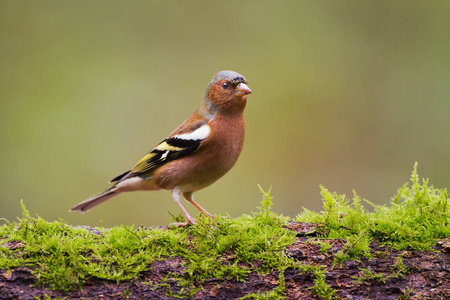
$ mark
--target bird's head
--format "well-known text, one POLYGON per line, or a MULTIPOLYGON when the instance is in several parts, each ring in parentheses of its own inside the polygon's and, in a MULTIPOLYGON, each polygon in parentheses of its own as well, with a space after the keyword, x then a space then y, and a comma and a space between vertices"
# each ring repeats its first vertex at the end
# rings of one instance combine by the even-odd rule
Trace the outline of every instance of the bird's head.
POLYGON ((207 88, 205 95, 205 100, 220 111, 228 113, 243 111, 245 107, 247 99, 247 94, 253 93, 247 85, 247 80, 241 75, 233 71, 219 71, 213 78, 207 88))

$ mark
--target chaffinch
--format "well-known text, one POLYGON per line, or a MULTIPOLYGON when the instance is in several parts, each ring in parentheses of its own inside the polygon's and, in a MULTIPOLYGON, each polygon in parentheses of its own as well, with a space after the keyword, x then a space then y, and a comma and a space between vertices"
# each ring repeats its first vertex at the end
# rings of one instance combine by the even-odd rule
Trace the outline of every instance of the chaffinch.
POLYGON ((76 205, 69 211, 77 211, 86 212, 101 203, 123 192, 162 189, 171 190, 173 199, 183 212, 187 222, 174 224, 180 226, 196 223, 195 219, 190 216, 180 201, 181 195, 198 209, 210 217, 214 217, 193 200, 193 193, 210 185, 229 171, 237 161, 243 146, 245 133, 245 124, 243 114, 247 100, 247 95, 252 93, 245 78, 241 75, 232 71, 221 71, 215 75, 206 90, 203 101, 198 109, 166 138, 143 157, 132 169, 121 174, 112 179, 109 183, 114 183, 110 188, 76 205))

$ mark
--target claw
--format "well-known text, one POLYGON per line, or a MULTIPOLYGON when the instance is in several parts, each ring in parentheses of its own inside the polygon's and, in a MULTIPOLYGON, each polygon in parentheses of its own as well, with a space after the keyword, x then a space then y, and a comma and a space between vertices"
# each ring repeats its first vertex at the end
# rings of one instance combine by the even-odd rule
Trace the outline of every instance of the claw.
POLYGON ((198 223, 195 221, 196 220, 192 218, 187 221, 179 223, 171 223, 170 225, 172 226, 181 227, 189 225, 195 225, 198 223))

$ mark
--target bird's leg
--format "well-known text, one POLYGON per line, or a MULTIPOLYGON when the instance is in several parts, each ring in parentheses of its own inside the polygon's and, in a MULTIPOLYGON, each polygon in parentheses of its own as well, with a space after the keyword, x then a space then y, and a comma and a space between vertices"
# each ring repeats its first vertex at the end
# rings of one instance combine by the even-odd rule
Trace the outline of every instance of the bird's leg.
POLYGON ((208 212, 197 203, 193 200, 193 192, 184 192, 183 195, 186 200, 192 204, 199 210, 208 216, 214 219, 215 218, 214 215, 213 215, 208 212))
POLYGON ((178 187, 177 187, 172 190, 172 197, 175 202, 180 208, 184 215, 187 221, 186 222, 178 223, 173 223, 170 225, 174 225, 178 227, 185 226, 189 224, 197 224, 197 223, 194 218, 191 217, 180 201, 180 191, 178 187))

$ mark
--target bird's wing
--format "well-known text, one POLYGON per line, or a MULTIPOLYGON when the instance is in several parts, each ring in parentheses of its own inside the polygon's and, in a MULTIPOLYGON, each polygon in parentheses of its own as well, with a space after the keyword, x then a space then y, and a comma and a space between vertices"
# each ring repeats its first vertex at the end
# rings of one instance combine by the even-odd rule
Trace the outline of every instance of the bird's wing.
POLYGON ((196 151, 199 147, 202 141, 209 135, 210 131, 209 127, 204 120, 200 120, 197 122, 192 122, 190 125, 192 131, 186 130, 186 125, 182 126, 183 131, 175 131, 167 138, 160 143, 138 161, 134 167, 130 171, 126 172, 111 180, 111 182, 123 180, 130 177, 153 171, 165 164, 169 162, 186 156, 196 151), (178 135, 177 132, 186 132, 178 135))
POLYGON ((163 165, 173 160, 183 157, 196 151, 200 144, 201 140, 191 140, 187 141, 174 138, 168 138, 163 141, 159 144, 153 149, 149 152, 136 164, 131 171, 131 173, 142 173, 154 170, 163 165))

